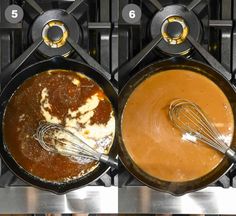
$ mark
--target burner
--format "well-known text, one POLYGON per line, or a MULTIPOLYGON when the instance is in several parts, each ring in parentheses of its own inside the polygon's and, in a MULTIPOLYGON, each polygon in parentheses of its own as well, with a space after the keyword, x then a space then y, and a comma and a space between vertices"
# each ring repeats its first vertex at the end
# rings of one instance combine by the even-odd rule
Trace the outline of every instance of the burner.
POLYGON ((68 36, 74 41, 80 43, 82 39, 82 33, 80 28, 77 22, 74 17, 63 10, 51 10, 47 11, 38 17, 33 24, 31 31, 32 39, 34 41, 43 36, 44 43, 42 43, 38 49, 39 52, 45 56, 50 57, 57 55, 65 56, 65 57, 69 55, 73 49, 72 49, 70 45, 66 43, 68 36))
POLYGON ((68 37, 68 31, 63 23, 58 21, 51 21, 46 25, 45 25, 42 32, 42 36, 44 40, 44 41, 49 47, 54 48, 59 48, 65 45, 66 41, 68 37))
POLYGON ((160 50, 165 53, 171 55, 180 55, 178 54, 184 55, 188 53, 191 49, 190 43, 186 40, 189 33, 197 42, 201 41, 202 33, 202 27, 200 22, 194 12, 190 11, 185 7, 181 5, 170 5, 165 7, 156 13, 151 22, 150 30, 152 38, 154 38, 158 35, 161 34, 164 40, 163 40, 157 45, 160 50))
POLYGON ((165 20, 163 24, 162 23, 161 32, 162 36, 167 43, 175 45, 176 44, 180 44, 184 42, 189 32, 189 29, 184 20, 180 17, 169 17, 169 18, 165 20))

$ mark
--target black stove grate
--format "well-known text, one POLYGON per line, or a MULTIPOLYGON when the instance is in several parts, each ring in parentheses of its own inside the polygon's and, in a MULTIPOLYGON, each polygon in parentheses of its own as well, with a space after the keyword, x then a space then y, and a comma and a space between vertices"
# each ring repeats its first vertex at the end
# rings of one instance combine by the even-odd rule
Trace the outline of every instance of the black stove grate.
MULTIPOLYGON (((142 68, 153 62, 172 57, 174 55, 169 55, 160 51, 157 46, 159 39, 154 37, 150 37, 150 24, 153 19, 161 8, 176 5, 183 5, 191 9, 198 18, 202 26, 202 40, 197 40, 189 38, 189 41, 192 45, 194 47, 192 51, 183 57, 199 60, 199 61, 206 62, 220 71, 234 84, 235 84, 235 61, 233 61, 236 55, 232 55, 236 52, 235 40, 234 40, 236 27, 233 24, 236 15, 236 7, 232 0, 148 0, 120 0, 120 12, 127 3, 134 3, 140 6, 143 14, 140 23, 132 24, 127 24, 121 17, 119 21, 120 23, 119 41, 120 55, 119 61, 120 67, 118 72, 119 74, 119 90, 126 83, 129 78, 142 68), (204 50, 210 50, 208 52, 204 50)), ((225 188, 231 187, 236 187, 236 166, 233 166, 231 170, 210 186, 219 186, 225 188)), ((144 185, 136 179, 121 165, 119 169, 119 187, 128 186, 139 186, 144 185)))
MULTIPOLYGON (((0 77, 1 89, 10 80, 12 71, 16 73, 28 65, 50 57, 43 54, 41 48, 41 53, 37 51, 41 44, 41 39, 33 41, 31 36, 32 32, 32 25, 36 19, 40 17, 43 11, 56 10, 67 10, 74 18, 78 23, 81 32, 81 39, 78 44, 71 37, 70 43, 73 51, 69 57, 75 59, 86 62, 95 67, 109 79, 110 79, 116 88, 117 81, 111 72, 118 67, 118 54, 115 54, 113 50, 117 50, 118 45, 117 36, 117 25, 113 27, 112 22, 118 22, 118 12, 111 14, 107 13, 112 7, 114 12, 117 10, 118 0, 78 0, 74 1, 62 0, 57 1, 53 0, 5 0, 0 2, 0 77), (23 21, 18 24, 11 24, 6 21, 4 17, 4 12, 8 5, 15 3, 21 6, 24 10, 25 15, 23 21)), ((16 177, 8 168, 0 158, 0 187, 13 186, 23 186, 28 185, 16 177)), ((117 171, 111 170, 89 185, 93 186, 109 186, 118 184, 117 171)))
MULTIPOLYGON (((120 0, 120 10, 125 5, 132 2, 140 6, 143 12, 141 22, 134 25, 125 25, 124 20, 120 18, 121 27, 120 46, 121 50, 127 49, 126 53, 122 52, 120 60, 119 77, 120 89, 132 75, 149 63, 173 56, 172 52, 168 53, 168 52, 163 53, 163 40, 161 35, 154 37, 156 35, 155 24, 158 19, 158 14, 169 8, 168 12, 175 14, 175 8, 179 7, 186 8, 190 8, 192 13, 196 15, 202 27, 202 35, 200 40, 195 38, 194 34, 189 34, 188 43, 193 47, 192 51, 185 54, 185 57, 189 58, 193 58, 204 62, 208 62, 214 68, 221 71, 228 79, 232 79, 231 74, 227 71, 231 71, 232 61, 231 49, 232 47, 232 32, 233 24, 231 11, 225 8, 232 8, 232 1, 227 0, 222 3, 220 0, 216 1, 208 0, 189 0, 183 1, 179 0, 175 1, 171 0, 166 1, 162 0, 150 0, 146 1, 138 0, 131 1, 125 0, 120 0), (154 36, 150 37, 152 32, 154 36), (205 51, 209 49, 210 53, 205 51), (128 39, 132 37, 132 41, 128 39), (220 64, 216 59, 220 60, 220 64)), ((174 56, 182 55, 177 53, 174 56)), ((162 17, 168 15, 164 14, 162 17)))

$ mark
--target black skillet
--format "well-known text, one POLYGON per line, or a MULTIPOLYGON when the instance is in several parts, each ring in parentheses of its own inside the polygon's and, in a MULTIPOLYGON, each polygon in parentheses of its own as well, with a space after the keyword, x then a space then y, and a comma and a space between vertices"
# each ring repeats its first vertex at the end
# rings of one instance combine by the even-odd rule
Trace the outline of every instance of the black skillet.
MULTIPOLYGON (((234 89, 231 85, 229 81, 218 72, 214 69, 207 65, 196 61, 191 60, 187 60, 183 58, 175 58, 161 62, 157 62, 150 65, 145 68, 139 72, 127 82, 119 95, 118 116, 118 132, 119 152, 119 156, 122 162, 129 172, 142 182, 147 185, 154 189, 159 190, 170 193, 174 195, 182 195, 189 192, 198 190, 205 187, 211 183, 215 182, 219 178, 223 175, 231 168, 232 164, 226 156, 219 165, 209 173, 202 177, 195 180, 183 182, 170 182, 155 178, 149 175, 139 168, 131 158, 127 150, 126 151, 125 143, 123 142, 121 129, 122 125, 122 114, 125 107, 127 101, 129 97, 138 85, 150 76, 159 72, 172 69, 185 69, 189 70, 194 71, 207 77, 211 80, 223 91, 230 102, 234 117, 234 122, 236 122, 236 93, 234 89)), ((236 130, 234 130, 233 141, 232 139, 231 147, 236 150, 236 130)), ((197 91, 197 89, 193 89, 193 91, 197 91)))
MULTIPOLYGON (((86 64, 73 60, 66 59, 62 57, 53 57, 51 59, 39 62, 28 67, 16 74, 6 86, 3 90, 0 96, 0 122, 3 122, 4 111, 6 107, 7 103, 11 96, 14 92, 25 80, 38 73, 49 70, 56 69, 61 69, 77 71, 84 74, 94 80, 104 91, 106 95, 111 101, 116 117, 117 109, 117 94, 110 82, 106 79, 104 75, 94 68, 91 67, 86 64)), ((49 182, 44 181, 30 174, 25 170, 21 167, 16 162, 9 152, 7 146, 4 141, 2 130, 2 123, 0 129, 1 134, 0 139, 0 154, 2 158, 8 167, 20 178, 26 182, 32 185, 41 189, 48 190, 58 194, 62 194, 74 189, 80 188, 97 179, 106 172, 109 168, 109 166, 103 163, 99 163, 98 167, 90 173, 78 179, 73 180, 60 184, 49 182)), ((111 157, 115 158, 117 154, 117 151, 115 143, 116 138, 115 138, 109 154, 111 157)))

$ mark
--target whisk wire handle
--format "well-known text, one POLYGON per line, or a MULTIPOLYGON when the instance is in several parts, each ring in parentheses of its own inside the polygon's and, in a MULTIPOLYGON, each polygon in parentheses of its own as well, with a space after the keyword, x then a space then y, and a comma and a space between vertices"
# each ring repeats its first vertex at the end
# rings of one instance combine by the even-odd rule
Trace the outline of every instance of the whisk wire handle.
POLYGON ((99 159, 99 161, 100 161, 114 168, 118 168, 118 160, 112 158, 107 155, 103 154, 102 153, 99 159))
POLYGON ((40 122, 40 123, 34 135, 34 137, 45 150, 51 152, 58 153, 62 155, 74 158, 81 157, 102 162, 106 164, 115 168, 118 168, 118 160, 112 158, 105 154, 101 153, 97 151, 83 140, 79 137, 74 134, 69 130, 59 124, 55 124, 46 122, 40 122), (59 133, 63 133, 68 138, 59 138, 54 135, 59 133), (48 142, 48 138, 49 136, 49 140, 48 142), (54 145, 52 144, 54 141, 54 145))
MULTIPOLYGON (((200 141, 207 144, 221 152, 227 156, 232 162, 236 163, 236 152, 227 145, 223 139, 223 137, 214 124, 209 120, 207 116, 202 110, 199 106, 191 101, 182 99, 178 99, 171 102, 169 109, 169 117, 174 126, 180 130, 184 134, 190 135, 191 138, 193 137, 200 141)), ((193 140, 187 137, 187 139, 193 143, 193 140)))
POLYGON ((236 152, 230 148, 229 147, 225 154, 233 163, 236 163, 236 152))

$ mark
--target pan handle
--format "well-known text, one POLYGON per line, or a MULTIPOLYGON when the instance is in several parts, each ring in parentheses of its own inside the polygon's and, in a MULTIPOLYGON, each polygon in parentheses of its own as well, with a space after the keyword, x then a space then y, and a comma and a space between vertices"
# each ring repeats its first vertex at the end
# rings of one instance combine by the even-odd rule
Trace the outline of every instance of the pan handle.
POLYGON ((118 160, 110 157, 108 155, 102 154, 99 159, 99 161, 104 163, 112 167, 117 169, 118 167, 118 160))

